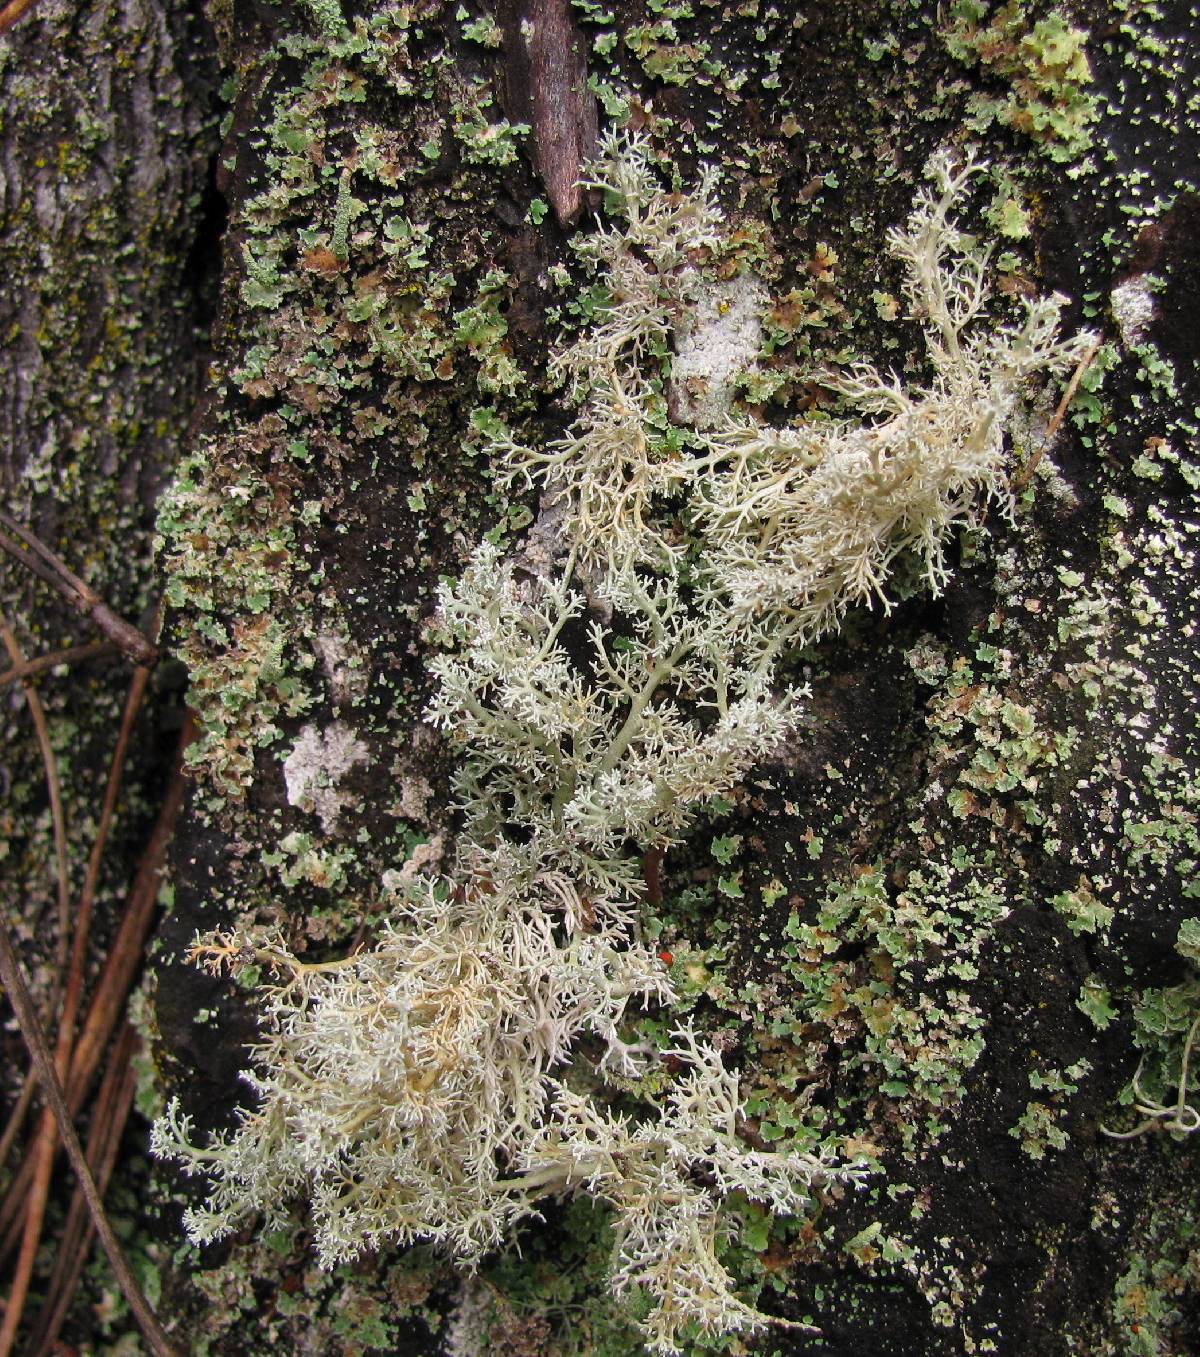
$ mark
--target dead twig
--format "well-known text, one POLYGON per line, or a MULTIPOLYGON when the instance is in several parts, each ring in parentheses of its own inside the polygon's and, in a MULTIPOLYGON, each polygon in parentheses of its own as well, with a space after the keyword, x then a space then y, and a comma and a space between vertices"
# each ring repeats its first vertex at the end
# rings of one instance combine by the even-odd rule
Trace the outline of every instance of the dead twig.
MULTIPOLYGON (((0 928, 0 974, 21 1031, 72 1166, 76 1174, 95 1228, 107 1255, 112 1271, 152 1350, 159 1357, 177 1357, 177 1352, 159 1324, 125 1258, 109 1223, 66 1105, 63 1088, 23 978, 6 929, 0 928)), ((9 1330, 11 1314, 6 1311, 4 1329, 9 1330)), ((3 1333, 0 1333, 0 1348, 3 1344, 3 1333)))
POLYGON ((12 682, 30 677, 64 664, 69 664, 79 660, 102 658, 119 652, 115 644, 108 641, 86 643, 41 655, 14 666, 0 673, 0 688, 12 682))
POLYGON ((1047 427, 1044 438, 1022 469, 1012 479, 1013 490, 1019 492, 1028 484, 1045 452, 1058 430, 1085 374, 1101 348, 1101 340, 1097 338, 1080 360, 1047 427))
POLYGON ((0 10, 0 34, 6 32, 30 9, 36 4, 38 0, 10 0, 10 3, 0 10))
POLYGON ((37 536, 0 509, 0 526, 7 531, 0 533, 0 546, 18 561, 53 587, 75 608, 137 664, 152 665, 158 658, 157 648, 138 629, 109 609, 91 587, 71 571, 58 555, 42 543, 37 536), (14 534, 20 542, 12 540, 8 533, 14 534))
MULTIPOLYGON (((29 680, 24 680, 23 687, 43 762, 50 805, 55 845, 59 915, 59 932, 55 957, 61 970, 66 965, 69 943, 70 890, 67 867, 67 836, 57 762, 50 739, 44 708, 36 689, 29 680)), ((0 616, 0 637, 14 665, 25 664, 25 658, 14 634, 4 618, 0 616)))
MULTIPOLYGON (((66 1082, 67 1104, 73 1116, 79 1112, 90 1089, 109 1039, 125 1006, 127 994, 139 967, 154 913, 166 850, 188 786, 183 768, 183 755, 194 734, 194 722, 188 713, 180 734, 172 776, 158 817, 126 897, 126 904, 117 932, 109 948, 73 1052, 66 1082)), ((28 1152, 0 1207, 0 1257, 6 1256, 16 1244, 16 1229, 35 1175, 36 1159, 28 1152)))
MULTIPOLYGON (((113 1171, 126 1122, 133 1103, 137 1080, 132 1060, 138 1045, 137 1033, 129 1023, 123 1024, 109 1057, 91 1117, 86 1154, 101 1196, 105 1193, 113 1171)), ((30 1345, 31 1357, 49 1357, 75 1294, 93 1233, 81 1190, 76 1187, 58 1243, 55 1264, 30 1345)))

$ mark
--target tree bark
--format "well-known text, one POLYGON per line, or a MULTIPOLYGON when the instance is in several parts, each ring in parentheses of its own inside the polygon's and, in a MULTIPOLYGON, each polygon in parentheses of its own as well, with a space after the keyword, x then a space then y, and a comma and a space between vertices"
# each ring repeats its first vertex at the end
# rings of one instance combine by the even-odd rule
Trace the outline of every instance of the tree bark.
MULTIPOLYGON (((152 630, 161 588, 151 562, 156 502, 185 441, 207 367, 219 224, 209 173, 216 146, 216 70, 207 23, 189 8, 127 0, 80 7, 51 1, 28 12, 0 42, 0 320, 5 338, 0 356, 0 507, 6 512, 5 541, 17 542, 11 520, 32 531, 74 576, 75 603, 14 555, 0 552, 0 620, 9 639, 3 668, 34 668, 30 682, 5 674, 0 723, 0 856, 4 860, 0 909, 40 1003, 43 1027, 57 1032, 68 955, 88 896, 96 901, 83 977, 90 1003, 99 962, 111 939, 162 796, 167 755, 182 718, 179 671, 158 670, 135 728, 111 834, 95 880, 88 865, 132 667, 116 646, 104 642, 96 617, 127 642, 132 634, 119 621, 152 630), (62 822, 50 808, 47 766, 61 790, 62 822), (30 711, 37 704, 45 719, 45 749, 40 749, 30 711), (63 667, 38 668, 46 658, 67 660, 63 667)), ((7 1117, 29 1060, 6 1008, 2 1091, 7 1117)), ((17 1347, 31 1340, 53 1259, 41 1254, 17 1347)), ((4 1190, 27 1183, 14 1153, 0 1171, 4 1190)), ((64 1208, 74 1183, 65 1162, 53 1192, 64 1208)), ((0 1289, 9 1297, 13 1266, 8 1249, 0 1289)), ((36 1114, 16 1139, 18 1149, 40 1122, 36 1114)))
MULTIPOLYGON (((1191 172, 1196 21, 1185 4, 931 8, 864 0, 805 7, 749 5, 386 4, 362 16, 320 0, 304 8, 246 4, 215 13, 232 99, 218 182, 230 205, 214 356, 204 380, 204 411, 162 506, 167 647, 186 667, 200 734, 189 755, 195 787, 174 847, 174 904, 153 969, 161 1087, 182 1089, 202 1135, 229 1124, 259 1007, 253 986, 205 976, 183 958, 196 931, 255 926, 315 959, 370 945, 385 923, 384 872, 446 865, 454 833, 451 747, 424 724, 435 590, 488 532, 514 550, 539 503, 494 489, 483 449, 500 420, 529 440, 552 441, 573 417, 549 361, 597 305, 570 246, 604 204, 574 187, 600 127, 642 132, 675 191, 693 193, 703 164, 719 166, 729 278, 750 274, 769 295, 755 379, 738 396, 742 416, 780 426, 828 406, 816 369, 861 354, 912 383, 927 374, 885 233, 906 219, 930 154, 971 143, 987 161, 968 225, 996 243, 997 315, 1023 295, 1066 293, 1066 327, 1098 329, 1103 343, 1061 428, 1047 433, 1056 390, 1011 435, 1015 503, 957 541, 940 595, 900 573, 890 611, 859 609, 785 669, 812 687, 800 735, 748 777, 648 874, 646 914, 689 1012, 743 1073, 745 1142, 766 1149, 814 1136, 871 1167, 863 1189, 824 1194, 807 1220, 773 1221, 751 1205, 734 1206, 726 1267, 772 1316, 819 1325, 820 1338, 783 1326, 741 1341, 762 1354, 1163 1354, 1196 1349, 1194 1138, 1135 1129, 1128 1089, 1142 1058, 1145 1095, 1170 1104, 1197 986, 1188 940, 1196 893, 1195 551, 1197 207, 1191 172)), ((178 71, 185 20, 134 7, 62 24, 89 59, 116 63, 88 108, 68 78, 8 59, 4 169, 8 231, 7 496, 51 539, 77 542, 127 613, 145 605, 147 516, 196 392, 195 301, 173 305, 197 222, 205 79, 178 71), (56 292, 35 261, 95 241, 95 202, 108 203, 103 254, 56 292), (54 186, 65 125, 82 128, 81 198, 54 186), (100 485, 118 508, 80 524, 78 486, 100 485), (135 27, 133 70, 115 60, 135 27), (76 497, 51 504, 54 476, 76 497)), ((423 1247, 327 1274, 315 1268, 301 1200, 282 1229, 165 1263, 185 1185, 158 1167, 154 1257, 175 1324, 207 1352, 636 1353, 643 1341, 602 1280, 613 1241, 598 1207, 555 1203, 472 1280, 423 1247)))

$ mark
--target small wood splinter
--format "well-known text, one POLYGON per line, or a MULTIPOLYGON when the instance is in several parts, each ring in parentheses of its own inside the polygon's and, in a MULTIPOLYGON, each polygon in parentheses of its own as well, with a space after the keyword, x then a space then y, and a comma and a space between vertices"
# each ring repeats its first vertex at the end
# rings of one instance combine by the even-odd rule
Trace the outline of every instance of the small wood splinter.
POLYGON ((507 72, 507 92, 512 116, 531 125, 533 158, 559 224, 568 226, 581 214, 584 192, 579 182, 583 166, 595 155, 598 127, 596 99, 587 86, 586 45, 573 17, 569 0, 508 0, 501 10, 507 72))

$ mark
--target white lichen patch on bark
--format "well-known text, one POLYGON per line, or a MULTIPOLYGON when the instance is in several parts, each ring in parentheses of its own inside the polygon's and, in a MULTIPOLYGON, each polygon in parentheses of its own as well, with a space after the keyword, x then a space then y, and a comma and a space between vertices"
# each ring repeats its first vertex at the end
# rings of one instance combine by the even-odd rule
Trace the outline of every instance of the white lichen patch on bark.
POLYGON ((671 383, 671 407, 676 419, 700 429, 714 429, 729 419, 739 377, 755 366, 763 338, 762 314, 767 297, 759 281, 748 273, 700 292, 695 310, 677 335, 671 383))
POLYGON ((336 721, 323 730, 312 724, 304 727, 283 766, 283 771, 289 803, 317 815, 326 834, 335 832, 342 812, 351 797, 338 785, 353 768, 370 760, 367 747, 344 722, 336 721))
POLYGON ((365 694, 367 683, 367 672, 358 648, 346 637, 334 631, 323 629, 317 634, 314 643, 330 685, 332 698, 338 706, 351 705, 365 694))
POLYGON ((1127 278, 1112 289, 1109 299, 1113 317, 1119 328, 1123 343, 1127 349, 1146 341, 1151 326, 1155 318, 1156 306, 1153 274, 1143 273, 1127 278))

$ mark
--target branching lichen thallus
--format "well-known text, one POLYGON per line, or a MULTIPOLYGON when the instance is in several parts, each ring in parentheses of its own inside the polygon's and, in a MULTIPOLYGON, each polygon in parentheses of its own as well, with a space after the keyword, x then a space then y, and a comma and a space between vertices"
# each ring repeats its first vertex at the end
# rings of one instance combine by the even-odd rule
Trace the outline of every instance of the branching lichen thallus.
POLYGON ((821 379, 845 411, 774 428, 747 411, 705 427, 683 427, 670 416, 671 348, 682 326, 696 327, 709 277, 697 261, 723 244, 712 173, 689 195, 665 191, 639 138, 608 137, 592 175, 610 217, 576 246, 608 302, 554 361, 576 418, 562 440, 531 448, 504 434, 491 447, 501 484, 542 488, 543 517, 515 555, 483 542, 456 583, 440 589, 437 624, 449 648, 430 662, 437 688, 427 716, 461 754, 454 785, 463 820, 449 871, 435 880, 388 874, 389 916, 374 947, 333 964, 304 964, 276 939, 238 935, 198 941, 197 957, 215 970, 251 955, 278 977, 263 993, 262 1036, 246 1078, 257 1098, 231 1133, 200 1149, 175 1102, 155 1128, 155 1149, 210 1179, 209 1200, 186 1217, 193 1240, 220 1238, 255 1212, 276 1221, 287 1199, 308 1193, 319 1257, 328 1266, 389 1243, 432 1240, 470 1266, 550 1196, 587 1192, 613 1207, 613 1291, 650 1297, 642 1323, 651 1351, 677 1353, 687 1325, 718 1334, 759 1326, 765 1317, 736 1295, 718 1254, 735 1218, 721 1203, 736 1191, 782 1214, 801 1212, 812 1189, 857 1177, 816 1134, 771 1154, 743 1142, 740 1083, 713 1043, 685 1024, 665 1051, 649 1051, 628 1036, 629 1009, 672 1003, 672 984, 641 930, 638 854, 677 841, 706 800, 726 791, 795 732, 802 691, 780 687, 777 659, 789 647, 836 629, 848 607, 880 600, 898 556, 916 557, 934 590, 946 579, 945 543, 956 526, 978 522, 984 501, 1010 506, 1010 464, 1003 440, 1032 378, 1063 372, 1080 359, 1092 337, 1057 338, 1060 298, 1033 298, 1009 325, 988 317, 987 253, 952 220, 980 166, 935 155, 907 226, 889 235, 905 273, 905 299, 927 338, 930 381, 905 384, 863 363, 821 379), (611 1073, 644 1078, 641 1119, 613 1110, 611 1073))

